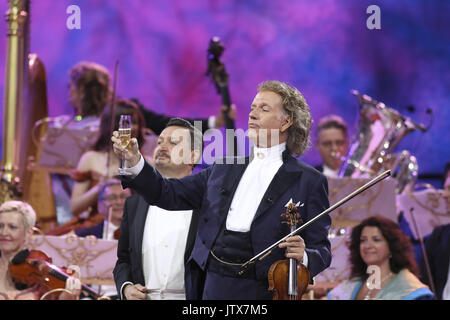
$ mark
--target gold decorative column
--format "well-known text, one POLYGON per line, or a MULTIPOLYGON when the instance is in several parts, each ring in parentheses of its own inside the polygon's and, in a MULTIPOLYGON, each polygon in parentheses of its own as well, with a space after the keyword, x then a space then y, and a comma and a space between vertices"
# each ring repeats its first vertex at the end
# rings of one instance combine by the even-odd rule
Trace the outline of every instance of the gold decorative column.
POLYGON ((28 17, 29 0, 8 0, 8 10, 6 14, 6 20, 8 25, 6 55, 6 67, 4 101, 3 145, 1 165, 1 174, 0 202, 2 203, 7 200, 21 198, 20 182, 17 176, 17 168, 19 156, 20 128, 20 121, 23 99, 24 72, 26 64, 25 55, 25 27, 28 17))

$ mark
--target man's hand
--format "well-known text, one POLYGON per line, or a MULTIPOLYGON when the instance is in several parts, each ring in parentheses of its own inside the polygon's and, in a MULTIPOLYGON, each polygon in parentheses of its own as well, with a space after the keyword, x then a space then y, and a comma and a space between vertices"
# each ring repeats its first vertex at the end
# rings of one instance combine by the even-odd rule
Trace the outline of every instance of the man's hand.
POLYGON ((121 142, 119 136, 119 132, 114 130, 111 140, 113 143, 113 149, 115 154, 120 158, 122 158, 128 161, 129 167, 133 167, 139 162, 141 155, 139 149, 138 143, 136 138, 132 138, 128 146, 124 148, 121 146, 121 142))
POLYGON ((285 241, 285 242, 279 244, 279 248, 286 248, 286 252, 285 254, 286 258, 293 258, 297 260, 298 262, 302 263, 303 258, 305 250, 305 245, 304 241, 300 236, 296 235, 297 236, 288 237, 285 241))
POLYGON ((124 297, 128 300, 146 300, 146 294, 147 288, 139 284, 134 284, 136 285, 127 284, 123 290, 124 297))
MULTIPOLYGON (((224 114, 227 110, 227 106, 223 105, 219 111, 218 115, 216 116, 215 125, 216 128, 222 127, 226 125, 225 120, 224 114)), ((228 116, 231 120, 235 121, 236 117, 236 106, 233 104, 232 103, 228 112, 228 116)))

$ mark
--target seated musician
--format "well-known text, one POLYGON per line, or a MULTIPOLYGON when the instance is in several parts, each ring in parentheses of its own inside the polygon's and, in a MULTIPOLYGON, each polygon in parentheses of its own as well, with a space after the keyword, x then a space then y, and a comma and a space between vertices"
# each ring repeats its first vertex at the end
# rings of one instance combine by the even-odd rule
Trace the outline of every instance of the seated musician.
POLYGON ((98 201, 97 207, 99 213, 105 218, 99 224, 85 228, 76 229, 75 232, 78 236, 84 237, 92 235, 100 239, 110 240, 119 239, 115 237, 120 226, 122 218, 125 200, 132 194, 129 189, 122 190, 121 181, 117 179, 111 179, 99 186, 98 201))
MULTIPOLYGON (((95 236, 96 238, 108 240, 118 240, 120 233, 120 227, 123 214, 125 200, 132 194, 129 189, 122 190, 121 181, 116 179, 111 179, 99 186, 98 201, 97 207, 99 213, 105 218, 99 224, 89 227, 77 229, 75 230, 75 234, 81 237, 91 236, 95 236)), ((93 286, 94 289, 102 293, 102 295, 110 297, 112 299, 117 299, 118 297, 115 285, 102 285, 101 287, 93 286)))
POLYGON ((339 157, 345 156, 348 148, 348 140, 347 125, 343 119, 336 115, 329 115, 320 119, 318 123, 315 146, 320 154, 323 163, 314 167, 328 177, 338 177, 338 172, 341 165, 342 161, 339 157))
POLYGON ((429 300, 434 296, 427 286, 418 279, 419 270, 413 254, 411 242, 402 232, 397 223, 387 218, 380 216, 374 216, 366 219, 352 230, 349 248, 350 252, 349 258, 351 274, 349 279, 344 281, 328 293, 328 300, 367 300, 371 299, 384 300, 429 300))
MULTIPOLYGON (((103 221, 103 216, 98 213, 97 206, 99 187, 107 180, 115 176, 118 170, 120 160, 113 152, 108 152, 111 147, 109 141, 109 136, 111 128, 111 113, 109 108, 103 110, 98 137, 91 150, 84 153, 80 159, 77 169, 70 175, 75 182, 72 191, 70 202, 70 209, 75 217, 70 221, 47 232, 50 235, 60 235, 65 234, 72 230, 89 227, 96 225, 103 221)), ((143 117, 138 107, 132 101, 124 99, 117 99, 115 109, 115 128, 118 128, 120 115, 131 115, 132 121, 132 136, 137 138, 145 146, 145 137, 144 133, 145 127, 143 117)))
MULTIPOLYGON (((33 228, 36 222, 36 213, 30 205, 21 201, 7 201, 0 206, 0 300, 39 300, 47 291, 42 285, 38 284, 28 287, 15 282, 9 270, 9 266, 13 258, 20 252, 26 248, 26 243, 31 237, 33 233, 33 228)), ((79 290, 74 290, 69 293, 65 291, 58 294, 58 299, 77 299, 80 293, 79 290)))
MULTIPOLYGON (((399 224, 404 232, 412 241, 415 251, 416 260, 420 267, 421 271, 421 280, 426 284, 434 287, 437 300, 450 300, 450 223, 439 225, 434 228, 430 234, 424 236, 422 240, 427 257, 427 262, 422 253, 421 240, 415 237, 408 222, 405 217, 402 211, 399 216, 399 224), (429 274, 427 268, 427 263, 429 264, 429 274)), ((446 207, 447 214, 450 214, 450 161, 446 165, 443 177, 443 197, 446 207)))

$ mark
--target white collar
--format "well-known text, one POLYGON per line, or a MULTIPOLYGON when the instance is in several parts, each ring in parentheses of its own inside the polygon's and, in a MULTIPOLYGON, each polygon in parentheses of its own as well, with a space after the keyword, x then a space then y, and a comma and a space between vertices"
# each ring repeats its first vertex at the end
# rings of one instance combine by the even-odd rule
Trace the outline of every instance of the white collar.
POLYGON ((338 174, 339 170, 333 170, 324 164, 323 165, 323 174, 328 177, 334 178, 338 178, 339 176, 338 174))
POLYGON ((253 159, 256 159, 264 161, 269 160, 278 160, 282 158, 282 154, 286 148, 286 142, 267 148, 262 148, 255 146, 254 145, 253 154, 253 159))

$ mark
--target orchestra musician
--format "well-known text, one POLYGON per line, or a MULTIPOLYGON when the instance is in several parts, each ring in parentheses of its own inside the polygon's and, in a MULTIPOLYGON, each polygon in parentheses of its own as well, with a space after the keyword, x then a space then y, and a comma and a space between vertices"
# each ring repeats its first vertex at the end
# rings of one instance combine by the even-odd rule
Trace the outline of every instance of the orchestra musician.
POLYGON ((92 235, 99 239, 114 240, 115 238, 114 234, 120 227, 123 214, 125 200, 131 195, 131 191, 128 189, 123 190, 119 179, 110 179, 99 186, 98 201, 97 206, 99 214, 103 215, 103 220, 98 224, 93 226, 74 230, 76 235, 84 237, 92 235))
POLYGON ((133 188, 149 203, 168 210, 200 209, 197 236, 193 250, 188 262, 187 269, 193 280, 192 285, 200 285, 203 290, 202 299, 272 299, 272 293, 268 291, 268 271, 272 263, 285 257, 293 258, 307 266, 311 278, 329 266, 331 260, 330 243, 327 236, 331 221, 329 216, 322 217, 299 235, 287 238, 279 247, 286 250, 275 250, 268 256, 242 275, 238 275, 241 265, 252 257, 254 252, 260 252, 284 236, 287 230, 281 223, 280 215, 290 199, 305 204, 300 213, 303 221, 307 221, 329 207, 327 180, 324 175, 308 165, 294 158, 303 154, 310 141, 311 118, 309 108, 303 96, 297 89, 279 81, 267 81, 259 85, 257 93, 251 105, 248 122, 249 128, 249 137, 255 145, 251 161, 247 158, 220 159, 210 167, 196 174, 179 179, 166 179, 140 156, 137 140, 133 139, 130 148, 121 148, 118 133, 114 132, 112 139, 115 153, 126 158, 128 171, 135 176, 123 178, 123 186, 133 188), (204 285, 199 284, 205 274, 204 285))
POLYGON ((347 124, 340 116, 334 115, 329 115, 320 119, 318 122, 315 146, 320 154, 323 163, 314 167, 328 177, 338 177, 338 172, 342 162, 341 157, 345 156, 348 148, 348 139, 347 124))
MULTIPOLYGON (((71 220, 45 233, 49 235, 61 235, 77 229, 91 227, 97 225, 103 221, 103 216, 98 213, 97 205, 99 188, 107 180, 113 178, 116 174, 119 167, 119 159, 110 149, 109 137, 111 130, 111 109, 105 108, 102 113, 97 139, 94 143, 92 149, 83 154, 81 157, 76 170, 71 173, 71 178, 75 181, 72 189, 70 201, 70 209, 74 216, 71 220)), ((117 129, 120 116, 121 114, 131 115, 132 121, 132 133, 140 142, 144 149, 145 143, 145 136, 144 132, 145 128, 143 117, 139 109, 131 100, 123 99, 117 99, 115 105, 115 116, 113 120, 115 125, 115 129, 117 129)))
POLYGON ((371 299, 384 300, 430 300, 434 296, 427 286, 418 279, 419 269, 415 260, 410 240, 402 231, 396 222, 381 216, 373 216, 364 220, 352 230, 349 248, 350 252, 349 259, 351 271, 349 279, 344 281, 328 293, 328 300, 367 300, 371 299))
MULTIPOLYGON (((38 284, 25 288, 23 284, 15 283, 13 278, 9 270, 9 266, 14 257, 20 252, 26 248, 26 243, 33 234, 33 228, 36 222, 36 213, 30 205, 24 202, 12 200, 3 203, 0 207, 0 300, 38 300, 47 292, 42 285, 38 284)), ((80 289, 66 287, 66 290, 58 294, 58 299, 63 300, 69 300, 78 299, 80 293, 80 289)))

